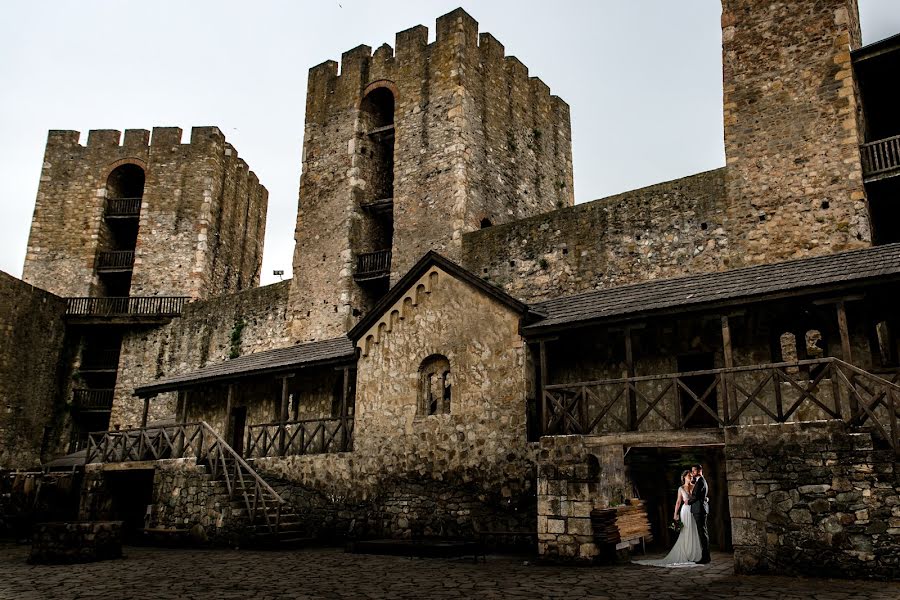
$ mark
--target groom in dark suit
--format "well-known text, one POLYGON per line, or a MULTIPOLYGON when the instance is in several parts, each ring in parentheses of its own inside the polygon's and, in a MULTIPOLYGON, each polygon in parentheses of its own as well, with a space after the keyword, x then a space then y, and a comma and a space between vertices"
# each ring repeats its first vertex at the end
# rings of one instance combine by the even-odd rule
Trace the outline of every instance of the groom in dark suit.
POLYGON ((694 479, 694 487, 690 498, 688 502, 690 506, 692 515, 697 526, 702 553, 701 560, 697 561, 697 564, 706 564, 711 562, 709 546, 709 536, 707 523, 709 511, 708 498, 708 486, 703 474, 703 469, 701 464, 694 464, 691 469, 694 479))

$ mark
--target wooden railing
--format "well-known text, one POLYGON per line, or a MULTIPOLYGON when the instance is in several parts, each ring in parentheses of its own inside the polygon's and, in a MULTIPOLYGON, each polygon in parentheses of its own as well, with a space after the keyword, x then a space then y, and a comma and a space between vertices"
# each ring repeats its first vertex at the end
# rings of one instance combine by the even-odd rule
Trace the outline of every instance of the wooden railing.
POLYGON ((688 428, 700 422, 715 427, 752 423, 775 423, 824 419, 842 419, 853 425, 871 427, 874 433, 900 453, 900 432, 897 427, 900 416, 900 385, 834 358, 815 360, 595 381, 548 385, 544 387, 542 410, 545 435, 589 434, 631 431, 674 430, 688 428))
POLYGON ((886 173, 900 169, 900 135, 864 144, 860 147, 863 173, 867 177, 886 173))
POLYGON ((107 411, 111 410, 114 396, 114 389, 73 389, 73 405, 80 410, 107 411))
POLYGON ((99 272, 108 271, 115 271, 130 270, 133 268, 135 252, 130 250, 128 251, 109 251, 99 252, 97 256, 97 269, 99 272))
POLYGON ((106 432, 90 433, 85 463, 89 464, 94 462, 115 463, 180 458, 194 458, 198 463, 207 465, 213 477, 224 481, 230 496, 242 500, 252 524, 262 524, 270 532, 277 531, 285 501, 211 427, 206 422, 202 422, 106 432))
POLYGON ((136 198, 111 198, 107 199, 107 204, 105 216, 110 217, 134 217, 139 216, 141 208, 142 200, 141 196, 136 198))
POLYGON ((79 368, 80 371, 113 371, 118 369, 118 365, 120 354, 120 348, 104 348, 100 349, 93 349, 82 352, 82 361, 79 368))
POLYGON ((302 420, 282 423, 274 423, 251 425, 248 429, 245 454, 249 457, 258 458, 280 456, 318 454, 344 452, 352 450, 352 440, 354 421, 352 417, 343 418, 302 420))
POLYGON ((125 316, 177 316, 181 314, 185 303, 190 299, 185 297, 147 296, 149 297, 80 297, 67 299, 67 315, 74 316, 91 316, 102 317, 125 316))
POLYGON ((384 276, 390 273, 392 256, 391 250, 384 250, 375 252, 358 254, 355 277, 360 278, 371 278, 384 276))

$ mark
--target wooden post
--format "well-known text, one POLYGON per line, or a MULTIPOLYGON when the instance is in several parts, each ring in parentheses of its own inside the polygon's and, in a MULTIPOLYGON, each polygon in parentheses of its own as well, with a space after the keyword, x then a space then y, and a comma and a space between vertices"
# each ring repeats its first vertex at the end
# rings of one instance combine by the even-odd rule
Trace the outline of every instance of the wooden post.
POLYGON ((342 431, 342 435, 341 437, 342 443, 341 447, 344 452, 348 449, 348 432, 347 427, 349 383, 350 382, 349 367, 344 367, 342 370, 343 383, 342 387, 340 416, 341 418, 340 424, 342 431))
POLYGON ((280 409, 279 446, 279 456, 284 456, 286 448, 286 423, 288 419, 289 382, 289 379, 294 375, 288 375, 281 377, 282 384, 281 391, 280 409))
MULTIPOLYGON (((726 315, 722 315, 721 320, 723 344, 723 353, 724 365, 726 369, 730 369, 734 367, 733 353, 729 317, 726 315)), ((722 384, 724 394, 723 403, 723 412, 724 420, 727 424, 732 407, 736 411, 731 402, 732 396, 730 382, 731 373, 723 373, 722 384)))
POLYGON ((234 384, 228 384, 227 389, 226 411, 224 439, 229 445, 234 441, 231 439, 232 425, 232 414, 234 398, 234 384))
MULTIPOLYGON (((633 382, 629 381, 627 389, 627 396, 628 400, 627 409, 627 423, 629 431, 634 431, 637 426, 637 399, 635 391, 633 387, 633 382)), ((624 330, 625 346, 625 359, 628 378, 634 378, 636 375, 633 356, 633 351, 632 328, 627 326, 624 330)))
POLYGON ((549 434, 548 428, 549 424, 549 415, 545 389, 548 384, 548 373, 546 344, 545 340, 539 340, 539 364, 541 385, 540 394, 541 400, 540 404, 541 420, 541 427, 540 435, 545 435, 549 434))
POLYGON ((188 390, 184 390, 178 393, 182 396, 182 412, 180 420, 181 424, 187 423, 187 422, 189 395, 190 394, 188 390))
MULTIPOLYGON (((837 317, 842 349, 842 360, 848 364, 852 364, 851 344, 844 300, 838 300, 836 304, 837 317)), ((848 396, 850 412, 850 418, 855 419, 858 415, 858 403, 852 389, 848 391, 848 396)))
POLYGON ((143 411, 141 422, 141 429, 146 428, 147 424, 148 414, 149 410, 149 406, 152 396, 147 396, 143 398, 144 402, 143 411))

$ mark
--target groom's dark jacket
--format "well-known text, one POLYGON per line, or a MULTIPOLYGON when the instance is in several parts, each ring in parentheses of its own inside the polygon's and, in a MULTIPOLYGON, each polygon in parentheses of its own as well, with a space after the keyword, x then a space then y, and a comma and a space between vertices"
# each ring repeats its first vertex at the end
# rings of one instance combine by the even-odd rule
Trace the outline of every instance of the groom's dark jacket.
POLYGON ((708 487, 705 479, 703 476, 699 476, 696 481, 690 499, 687 501, 690 506, 692 514, 708 514, 709 510, 707 497, 708 495, 708 487))

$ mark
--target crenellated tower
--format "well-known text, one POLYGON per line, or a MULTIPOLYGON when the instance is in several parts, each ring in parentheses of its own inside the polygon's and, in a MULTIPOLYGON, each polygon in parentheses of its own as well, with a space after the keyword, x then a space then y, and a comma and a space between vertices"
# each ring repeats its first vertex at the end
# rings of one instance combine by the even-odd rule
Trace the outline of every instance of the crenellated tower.
POLYGON ((295 341, 321 339, 345 333, 426 251, 436 250, 452 258, 458 257, 463 233, 574 204, 569 107, 514 57, 505 55, 504 47, 489 33, 478 34, 478 23, 460 8, 437 19, 436 40, 429 45, 427 27, 417 26, 397 34, 394 48, 360 46, 343 54, 340 66, 331 60, 312 68, 309 75, 303 160, 291 294, 292 336, 295 341))
POLYGON ((113 130, 91 130, 85 146, 80 145, 78 131, 50 131, 48 138, 22 279, 58 295, 70 297, 188 296, 196 300, 258 286, 262 256, 267 204, 267 191, 217 127, 194 127, 188 144, 182 144, 182 129, 157 126, 151 133, 146 130, 126 130, 124 134, 113 130))

